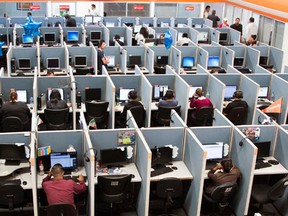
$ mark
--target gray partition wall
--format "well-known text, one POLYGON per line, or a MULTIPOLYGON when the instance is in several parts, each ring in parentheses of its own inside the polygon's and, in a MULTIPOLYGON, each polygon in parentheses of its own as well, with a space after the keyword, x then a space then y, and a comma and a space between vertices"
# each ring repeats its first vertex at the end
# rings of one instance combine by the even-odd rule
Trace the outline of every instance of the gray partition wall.
POLYGON ((47 59, 50 58, 59 58, 60 62, 60 67, 61 69, 65 68, 65 64, 67 60, 66 61, 65 48, 63 47, 40 47, 40 71, 43 71, 43 69, 47 69, 47 59))
POLYGON ((277 73, 282 73, 283 69, 284 53, 284 51, 278 48, 274 47, 271 46, 270 49, 269 55, 268 64, 270 64, 274 66, 273 69, 275 69, 277 73))
POLYGON ((246 51, 246 59, 245 57, 246 63, 246 67, 250 69, 253 73, 255 71, 257 63, 259 62, 260 56, 260 51, 254 49, 254 48, 247 46, 246 51))
MULTIPOLYGON (((66 43, 69 44, 69 41, 67 41, 67 32, 70 31, 77 31, 78 33, 78 41, 77 43, 81 44, 83 41, 83 31, 82 27, 64 27, 62 28, 63 30, 63 38, 66 43)), ((75 43, 74 41, 73 43, 75 43)))
MULTIPOLYGON (((29 72, 34 69, 37 65, 37 48, 35 47, 29 47, 24 49, 21 47, 11 47, 12 53, 12 57, 8 59, 10 62, 13 57, 15 59, 16 69, 16 70, 19 69, 19 59, 30 59, 31 70, 30 68, 29 72)), ((17 71, 12 71, 12 73, 15 73, 17 71)))
POLYGON ((55 33, 55 44, 60 43, 60 39, 61 35, 60 35, 61 33, 59 32, 61 32, 59 27, 43 27, 39 28, 42 39, 40 38, 40 44, 40 46, 42 41, 41 40, 43 40, 43 43, 45 43, 44 39, 45 37, 45 33, 55 33))
POLYGON ((119 26, 120 28, 121 18, 119 17, 105 16, 107 17, 103 17, 103 24, 108 27, 112 27, 112 23, 113 25, 113 26, 117 27, 119 26))

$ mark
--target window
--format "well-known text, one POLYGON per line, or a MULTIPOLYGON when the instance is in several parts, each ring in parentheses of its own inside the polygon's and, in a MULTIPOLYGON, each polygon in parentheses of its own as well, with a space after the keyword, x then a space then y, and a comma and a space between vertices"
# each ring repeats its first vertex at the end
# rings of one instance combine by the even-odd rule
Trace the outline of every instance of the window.
POLYGON ((127 12, 127 16, 145 17, 149 17, 150 15, 150 4, 144 3, 146 4, 142 3, 128 3, 127 5, 128 7, 127 12))
POLYGON ((106 15, 109 16, 126 16, 126 3, 104 3, 104 12, 106 12, 106 15))
POLYGON ((155 3, 155 16, 158 17, 176 17, 177 9, 177 4, 175 3, 155 3))

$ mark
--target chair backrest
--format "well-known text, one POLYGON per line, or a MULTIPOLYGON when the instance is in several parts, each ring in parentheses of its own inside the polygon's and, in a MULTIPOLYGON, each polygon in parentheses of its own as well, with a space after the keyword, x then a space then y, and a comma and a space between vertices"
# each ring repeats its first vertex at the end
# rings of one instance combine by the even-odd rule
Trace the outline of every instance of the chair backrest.
POLYGON ((231 109, 228 114, 227 118, 235 125, 239 125, 244 124, 246 123, 247 115, 247 109, 243 107, 235 107, 231 109))
POLYGON ((89 117, 94 118, 95 118, 97 122, 97 118, 101 118, 103 116, 107 113, 108 105, 109 107, 109 102, 107 101, 102 101, 100 102, 85 102, 86 112, 89 117))
POLYGON ((162 199, 165 199, 170 198, 168 199, 178 198, 182 196, 183 192, 183 185, 181 180, 180 179, 171 177, 172 178, 164 178, 160 180, 157 184, 156 192, 158 197, 162 199))
POLYGON ((23 123, 19 117, 13 116, 9 116, 11 117, 5 117, 2 122, 2 131, 7 132, 14 132, 23 131, 24 127, 23 128, 23 123))
POLYGON ((179 105, 175 107, 166 107, 158 106, 158 111, 157 118, 159 122, 165 125, 170 125, 171 115, 171 110, 174 109, 180 116, 181 114, 181 110, 180 112, 181 106, 182 105, 179 105))
POLYGON ((143 106, 134 106, 136 107, 131 107, 130 110, 139 128, 140 127, 144 127, 146 114, 145 110, 143 106))
POLYGON ((204 106, 206 107, 201 107, 197 112, 195 118, 196 116, 196 121, 202 126, 212 126, 213 119, 214 115, 214 108, 212 107, 204 106))
POLYGON ((77 211, 73 205, 69 203, 58 203, 56 204, 52 204, 48 206, 47 211, 47 216, 77 216, 77 211))
POLYGON ((274 201, 283 196, 285 190, 288 185, 288 176, 286 176, 286 177, 280 180, 272 186, 270 190, 268 192, 268 196, 270 200, 274 201))
POLYGON ((238 185, 237 183, 227 183, 216 187, 215 188, 212 192, 211 194, 211 198, 215 201, 223 204, 227 203, 230 198, 232 198, 232 197, 235 193, 237 191, 238 185))
POLYGON ((69 108, 65 108, 63 109, 46 109, 44 110, 45 116, 45 118, 47 122, 47 129, 54 130, 63 130, 67 128, 68 116, 69 112, 69 108))
POLYGON ((109 203, 122 202, 125 197, 125 194, 127 190, 129 183, 131 182, 132 176, 131 174, 127 175, 117 175, 111 176, 107 175, 103 176, 98 176, 98 187, 100 191, 100 196, 103 202, 109 203))
POLYGON ((0 184, 0 195, 1 193, 0 200, 0 205, 8 206, 10 211, 14 209, 14 205, 19 205, 23 203, 24 199, 24 190, 19 184, 7 182, 7 183, 0 184))

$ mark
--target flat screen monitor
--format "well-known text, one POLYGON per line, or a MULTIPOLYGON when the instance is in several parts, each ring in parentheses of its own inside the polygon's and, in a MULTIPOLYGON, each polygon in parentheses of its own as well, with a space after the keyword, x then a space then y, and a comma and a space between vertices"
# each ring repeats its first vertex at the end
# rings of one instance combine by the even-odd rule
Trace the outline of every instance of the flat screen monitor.
POLYGON ((78 42, 79 40, 79 32, 77 31, 67 31, 67 42, 78 42))
POLYGON ((133 32, 134 30, 134 33, 138 33, 142 27, 142 25, 135 25, 134 28, 133 32))
POLYGON ((22 43, 25 44, 29 44, 33 43, 33 35, 30 35, 22 34, 22 43))
POLYGON ((185 27, 185 24, 183 23, 179 23, 178 22, 177 27, 185 27))
POLYGON ((160 66, 164 66, 168 64, 168 56, 157 56, 156 59, 156 65, 160 66))
POLYGON ((3 159, 11 161, 27 162, 28 160, 28 158, 26 156, 25 146, 23 145, 17 146, 19 145, 13 144, 2 144, 1 142, 0 147, 0 159, 3 159))
POLYGON ((85 55, 77 55, 75 56, 74 57, 74 67, 86 67, 87 65, 87 56, 85 55))
POLYGON ((169 27, 169 23, 165 22, 161 22, 160 27, 169 27))
POLYGON ((100 16, 94 16, 93 22, 96 24, 100 24, 98 23, 102 21, 102 17, 100 16))
POLYGON ((22 102, 27 103, 27 91, 25 90, 16 90, 18 100, 17 98, 17 102, 18 101, 22 102))
POLYGON ((84 20, 86 25, 87 24, 89 23, 89 24, 93 23, 93 16, 91 15, 85 15, 84 20))
POLYGON ((115 67, 116 63, 115 65, 115 56, 111 56, 111 55, 107 58, 109 59, 109 63, 106 65, 109 67, 113 67, 111 68, 115 67))
POLYGON ((228 33, 224 32, 221 32, 219 36, 219 42, 227 42, 228 40, 228 33))
POLYGON ((90 34, 90 40, 92 41, 96 41, 101 40, 101 33, 103 32, 99 31, 91 31, 90 34))
POLYGON ((113 22, 106 22, 106 27, 114 27, 115 25, 115 23, 113 22))
POLYGON ((123 150, 119 148, 114 148, 116 149, 101 149, 100 152, 101 165, 102 167, 114 165, 116 166, 119 165, 125 165, 127 162, 127 148, 124 148, 123 150))
POLYGON ((49 88, 48 91, 47 95, 47 99, 50 100, 50 95, 53 89, 57 89, 59 92, 61 96, 61 100, 64 100, 64 92, 62 88, 49 88))
POLYGON ((204 148, 206 152, 207 150, 207 155, 206 159, 208 160, 221 159, 223 158, 223 143, 221 142, 222 143, 218 142, 220 143, 211 143, 203 144, 203 148, 204 148))
POLYGON ((167 85, 154 85, 153 99, 157 99, 156 100, 164 96, 169 88, 169 86, 167 85))
POLYGON ((185 68, 190 68, 194 67, 194 57, 183 57, 182 60, 182 67, 185 68))
POLYGON ((30 70, 31 68, 31 60, 28 58, 19 58, 18 61, 18 69, 23 70, 30 70))
POLYGON ((199 32, 197 39, 198 39, 198 42, 207 42, 208 40, 208 32, 199 32))
POLYGON ((268 65, 268 56, 260 56, 259 63, 259 65, 268 65))
POLYGON ((243 67, 244 65, 244 57, 235 57, 234 60, 234 67, 243 67))
POLYGON ((210 66, 214 67, 212 66, 219 67, 220 65, 220 57, 218 56, 209 56, 208 59, 208 67, 212 67, 210 66))
POLYGON ((100 100, 101 100, 101 88, 88 88, 86 89, 85 90, 85 100, 88 101, 97 100, 95 101, 100 100))
POLYGON ((255 142, 254 144, 258 149, 258 151, 257 158, 268 157, 270 156, 270 152, 271 142, 269 141, 265 141, 267 142, 255 142))
POLYGON ((135 67, 135 65, 141 66, 141 56, 129 56, 129 62, 128 67, 135 67))
POLYGON ((201 86, 190 86, 189 91, 189 98, 190 100, 193 96, 197 88, 198 89, 199 88, 203 90, 203 87, 201 86))
POLYGON ((52 32, 46 32, 48 33, 44 33, 44 43, 47 44, 52 44, 56 42, 56 34, 52 32))
POLYGON ((51 167, 58 163, 62 165, 65 171, 72 171, 77 169, 78 168, 77 161, 77 152, 54 152, 50 154, 50 159, 51 167))
POLYGON ((132 88, 120 88, 119 91, 119 100, 122 102, 128 101, 129 97, 128 99, 128 94, 130 91, 134 91, 136 89, 132 88))
POLYGON ((268 86, 260 86, 259 93, 258 94, 258 98, 267 98, 268 96, 268 88, 269 90, 268 86))
POLYGON ((152 156, 151 166, 156 169, 157 165, 164 165, 169 163, 172 162, 172 155, 173 149, 169 147, 156 147, 152 149, 151 148, 152 156))
POLYGON ((224 99, 229 99, 233 98, 234 93, 237 89, 237 86, 235 85, 226 85, 224 96, 224 99))
POLYGON ((60 69, 60 59, 58 58, 47 58, 47 69, 60 69))

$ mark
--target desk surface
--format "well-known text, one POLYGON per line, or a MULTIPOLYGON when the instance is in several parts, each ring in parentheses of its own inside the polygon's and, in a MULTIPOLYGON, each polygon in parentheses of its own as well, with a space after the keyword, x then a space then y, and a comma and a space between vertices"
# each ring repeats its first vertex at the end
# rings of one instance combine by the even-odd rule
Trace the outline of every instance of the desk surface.
MULTIPOLYGON (((288 172, 288 171, 283 165, 279 163, 278 165, 273 165, 269 167, 259 169, 255 169, 254 174, 255 175, 266 175, 283 174, 287 174, 288 172)), ((275 160, 275 158, 271 156, 269 157, 264 157, 264 162, 267 162, 269 160, 275 160)))
POLYGON ((15 171, 19 169, 30 167, 30 163, 28 162, 24 162, 26 163, 20 163, 20 165, 6 165, 3 163, 0 164, 0 177, 5 176, 7 176, 11 174, 15 171))
POLYGON ((173 170, 173 172, 171 172, 156 176, 150 178, 150 181, 159 181, 164 178, 171 177, 176 177, 182 180, 192 180, 193 178, 192 174, 190 172, 183 161, 173 161, 173 165, 167 165, 170 167, 177 167, 177 170, 173 170))

